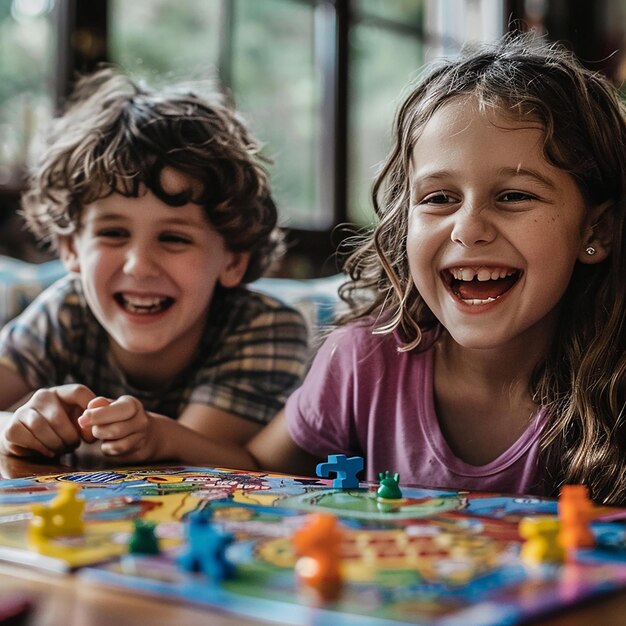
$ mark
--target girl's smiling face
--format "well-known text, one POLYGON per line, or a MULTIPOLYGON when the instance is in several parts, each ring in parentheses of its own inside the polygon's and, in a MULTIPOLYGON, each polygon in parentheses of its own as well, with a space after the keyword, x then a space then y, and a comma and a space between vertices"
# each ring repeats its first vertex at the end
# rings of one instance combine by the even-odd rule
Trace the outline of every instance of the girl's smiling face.
MULTIPOLYGON (((203 331, 209 306, 217 283, 230 287, 239 283, 247 265, 247 255, 234 253, 226 249, 223 238, 210 226, 200 205, 191 203, 178 207, 169 206, 147 189, 144 194, 130 199, 115 192, 84 207, 78 232, 62 241, 61 253, 69 270, 79 273, 87 302, 92 312, 110 336, 112 351, 127 373, 137 373, 156 361, 166 376, 184 367, 194 354, 203 331)), ((174 170, 164 170, 162 182, 168 193, 175 193, 188 187, 193 182, 174 170)))
POLYGON ((411 198, 408 223, 407 252, 412 279, 425 302, 457 343, 464 347, 484 349, 502 347, 513 341, 544 350, 554 331, 559 304, 568 285, 576 261, 597 262, 606 257, 602 249, 593 257, 584 252, 592 233, 590 225, 593 215, 572 176, 547 162, 543 154, 544 131, 538 124, 518 122, 496 110, 481 111, 473 98, 459 98, 449 102, 436 111, 424 127, 412 153, 411 198))

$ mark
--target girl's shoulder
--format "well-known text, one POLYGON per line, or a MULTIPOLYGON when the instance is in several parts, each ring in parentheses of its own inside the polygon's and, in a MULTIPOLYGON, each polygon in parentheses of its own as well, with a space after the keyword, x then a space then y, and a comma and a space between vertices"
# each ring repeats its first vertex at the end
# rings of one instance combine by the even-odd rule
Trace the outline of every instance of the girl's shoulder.
POLYGON ((375 334, 376 324, 372 318, 362 318, 342 325, 336 326, 328 331, 325 340, 325 344, 340 345, 347 344, 366 345, 377 344, 384 340, 385 344, 389 339, 388 335, 375 334))
POLYGON ((429 350, 440 334, 440 326, 423 330, 422 340, 419 346, 407 352, 402 352, 403 342, 399 333, 395 331, 383 333, 378 331, 379 323, 375 317, 366 317, 348 323, 332 330, 325 340, 324 347, 328 350, 344 349, 353 353, 375 352, 386 353, 390 352, 396 354, 400 353, 408 355, 429 350))

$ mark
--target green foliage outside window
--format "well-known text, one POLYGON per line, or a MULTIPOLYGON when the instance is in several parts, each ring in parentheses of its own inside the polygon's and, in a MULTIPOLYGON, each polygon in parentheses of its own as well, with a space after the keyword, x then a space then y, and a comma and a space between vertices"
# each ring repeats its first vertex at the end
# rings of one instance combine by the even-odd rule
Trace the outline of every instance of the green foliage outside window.
POLYGON ((0 184, 12 184, 27 161, 32 139, 38 135, 39 127, 49 119, 52 109, 52 94, 51 71, 53 40, 51 18, 52 0, 0 0, 0 184))
MULTIPOLYGON (((298 228, 323 229, 333 227, 331 207, 323 206, 324 166, 322 160, 323 84, 319 53, 316 49, 317 3, 300 0, 235 0, 231 5, 233 30, 227 76, 234 101, 265 145, 265 153, 274 161, 270 168, 273 185, 285 225, 298 228)), ((389 135, 398 94, 422 63, 422 47, 419 35, 423 8, 423 0, 358 0, 350 35, 349 100, 349 146, 348 215, 350 220, 366 224, 371 218, 369 191, 377 163, 383 159, 389 146, 389 135), (370 24, 368 16, 380 19, 378 23, 370 24)), ((221 0, 187 0, 175 3, 164 0, 112 0, 110 15, 111 58, 133 74, 161 81, 185 78, 207 78, 218 74, 219 47, 223 42, 221 0)))
POLYGON ((132 76, 145 78, 160 83, 191 79, 208 79, 216 76, 220 38, 220 0, 188 0, 173 2, 169 0, 111 0, 109 7, 109 49, 111 61, 120 65, 132 76))
POLYGON ((349 148, 348 194, 349 200, 348 217, 355 223, 368 225, 372 218, 372 209, 370 195, 374 177, 391 147, 391 133, 394 114, 409 83, 417 77, 423 65, 423 38, 418 35, 422 27, 423 3, 412 0, 381 3, 374 0, 360 0, 358 5, 362 10, 363 19, 356 22, 350 33, 350 64, 349 85, 350 100, 349 121, 351 142, 349 148), (366 19, 370 13, 388 19, 394 18, 405 29, 400 31, 390 28, 388 24, 366 19))
MULTIPOLYGON (((319 2, 309 0, 109 0, 108 57, 134 77, 158 84, 182 81, 227 78, 234 102, 265 145, 265 153, 274 161, 270 168, 275 192, 285 225, 297 228, 325 229, 334 226, 331 206, 324 206, 325 188, 332 183, 325 179, 322 144, 324 94, 319 39, 319 2), (232 40, 227 39, 223 21, 225 7, 232 9, 232 40), (217 68, 226 58, 229 68, 217 68)), ((369 193, 376 168, 389 149, 391 123, 401 89, 418 70, 422 61, 421 27, 423 0, 354 0, 349 42, 348 95, 348 218, 364 224, 371 220, 369 193)), ((0 185, 3 173, 23 165, 31 138, 51 113, 55 50, 52 10, 55 0, 0 0, 0 185)))

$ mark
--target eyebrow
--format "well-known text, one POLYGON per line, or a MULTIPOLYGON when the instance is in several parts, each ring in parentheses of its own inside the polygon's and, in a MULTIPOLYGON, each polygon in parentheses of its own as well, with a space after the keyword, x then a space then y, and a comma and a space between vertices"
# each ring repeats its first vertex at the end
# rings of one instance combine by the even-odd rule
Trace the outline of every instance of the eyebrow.
MULTIPOLYGON (((554 190, 555 186, 553 180, 534 169, 523 167, 504 167, 499 169, 497 173, 499 176, 512 177, 527 177, 532 178, 549 190, 554 190)), ((411 191, 418 189, 421 185, 447 179, 448 177, 455 176, 455 172, 448 170, 439 170, 431 172, 426 172, 424 176, 414 176, 410 186, 411 191)))
POLYGON ((116 213, 109 212, 105 213, 100 213, 99 210, 96 214, 92 214, 92 221, 113 221, 127 218, 124 215, 116 213))
MULTIPOLYGON (((175 216, 173 216, 159 222, 162 226, 185 226, 196 227, 201 225, 201 221, 191 220, 175 216)), ((130 218, 122 213, 109 212, 96 215, 91 219, 95 222, 102 223, 121 221, 125 221, 130 218)))
POLYGON ((434 181, 443 180, 448 178, 454 175, 450 170, 438 170, 429 174, 428 171, 425 175, 421 176, 412 176, 410 183, 410 191, 412 192, 417 189, 422 185, 434 181))
POLYGON ((550 178, 545 176, 535 169, 519 167, 515 168, 509 167, 503 167, 497 173, 508 176, 520 176, 533 178, 548 189, 552 190, 556 189, 554 183, 550 178))

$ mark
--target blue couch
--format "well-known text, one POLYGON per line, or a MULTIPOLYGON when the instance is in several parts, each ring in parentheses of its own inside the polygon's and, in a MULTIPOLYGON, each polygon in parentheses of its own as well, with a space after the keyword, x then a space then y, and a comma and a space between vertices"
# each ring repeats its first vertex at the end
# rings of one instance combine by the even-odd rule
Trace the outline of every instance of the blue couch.
MULTIPOLYGON (((344 279, 343 275, 338 274, 327 278, 301 280, 277 278, 261 278, 250 286, 256 290, 267 293, 298 309, 303 314, 314 336, 320 328, 331 324, 339 309, 340 303, 337 293, 337 289, 344 279)), ((38 264, 30 263, 9 257, 0 255, 0 327, 18 314, 44 289, 65 274, 66 270, 60 260, 54 260, 38 264)))

